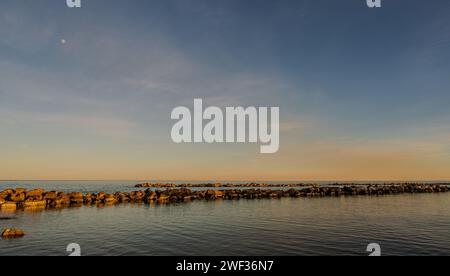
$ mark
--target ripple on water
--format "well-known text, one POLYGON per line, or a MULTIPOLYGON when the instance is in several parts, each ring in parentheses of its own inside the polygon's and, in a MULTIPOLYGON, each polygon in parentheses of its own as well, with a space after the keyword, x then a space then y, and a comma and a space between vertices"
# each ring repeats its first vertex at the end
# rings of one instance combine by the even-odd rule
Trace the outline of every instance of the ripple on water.
POLYGON ((219 201, 153 206, 130 204, 101 208, 87 207, 39 212, 16 212, 13 220, 0 220, 0 228, 13 227, 24 229, 27 234, 24 238, 15 240, 0 240, 0 255, 66 255, 66 246, 70 243, 80 243, 83 255, 305 255, 364 255, 367 244, 375 242, 381 244, 383 255, 448 255, 450 251, 450 213, 446 212, 450 206, 450 194, 431 195, 426 194, 374 197, 355 197, 303 199, 219 201))

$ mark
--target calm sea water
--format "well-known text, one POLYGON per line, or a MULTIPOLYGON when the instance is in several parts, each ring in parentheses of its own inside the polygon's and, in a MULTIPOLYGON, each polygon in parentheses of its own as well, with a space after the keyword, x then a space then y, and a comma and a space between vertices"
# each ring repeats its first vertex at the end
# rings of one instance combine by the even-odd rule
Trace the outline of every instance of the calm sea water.
MULTIPOLYGON (((369 243, 377 243, 381 245, 383 255, 450 255, 450 194, 423 194, 370 197, 352 197, 305 199, 255 200, 197 202, 167 205, 147 205, 131 204, 100 208, 94 207, 85 207, 35 212, 0 213, 0 218, 9 217, 13 220, 0 220, 0 228, 17 227, 25 230, 27 234, 23 239, 0 240, 0 255, 67 255, 66 248, 69 243, 79 243, 83 255, 294 255, 367 255, 366 248, 369 243)), ((133 190, 138 181, 116 182, 97 182, 0 182, 0 190, 7 187, 41 187, 52 190, 94 192, 103 191, 109 192, 133 190)))

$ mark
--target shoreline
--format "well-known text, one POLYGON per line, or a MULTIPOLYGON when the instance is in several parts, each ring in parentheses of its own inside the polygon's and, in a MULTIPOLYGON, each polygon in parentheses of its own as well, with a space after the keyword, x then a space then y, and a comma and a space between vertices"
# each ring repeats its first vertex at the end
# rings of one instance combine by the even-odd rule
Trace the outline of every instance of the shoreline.
POLYGON ((27 190, 23 188, 7 189, 0 192, 0 210, 13 212, 19 210, 44 210, 86 206, 104 206, 128 203, 164 204, 196 201, 201 200, 211 201, 216 200, 263 199, 296 198, 306 197, 310 198, 325 197, 358 196, 375 196, 399 194, 434 193, 445 193, 450 192, 449 184, 400 184, 341 184, 337 183, 327 186, 304 184, 265 184, 261 183, 237 184, 177 184, 146 183, 136 185, 136 188, 147 188, 149 189, 130 192, 118 192, 111 194, 102 192, 84 194, 80 192, 67 193, 55 191, 46 191, 42 189, 27 190), (187 188, 222 188, 250 188, 248 189, 223 189, 191 190, 187 188), (283 190, 275 189, 268 189, 269 187, 288 188, 283 190), (153 190, 149 188, 168 188, 164 190, 153 190), (297 187, 302 189, 293 189, 297 187))

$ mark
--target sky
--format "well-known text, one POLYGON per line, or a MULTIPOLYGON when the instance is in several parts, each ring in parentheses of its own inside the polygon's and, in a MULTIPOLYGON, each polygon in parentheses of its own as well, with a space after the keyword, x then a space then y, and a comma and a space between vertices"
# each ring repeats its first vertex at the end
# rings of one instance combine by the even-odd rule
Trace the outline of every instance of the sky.
POLYGON ((446 0, 384 0, 381 9, 368 9, 364 0, 127 0, 82 0, 82 9, 68 9, 64 0, 2 0, 0 11, 0 179, 200 180, 241 180, 246 181, 299 180, 450 180, 450 2, 446 0), (280 150, 275 154, 260 154, 259 144, 174 144, 170 136, 174 121, 170 119, 172 109, 180 105, 192 107, 194 98, 202 98, 205 106, 280 106, 280 150))

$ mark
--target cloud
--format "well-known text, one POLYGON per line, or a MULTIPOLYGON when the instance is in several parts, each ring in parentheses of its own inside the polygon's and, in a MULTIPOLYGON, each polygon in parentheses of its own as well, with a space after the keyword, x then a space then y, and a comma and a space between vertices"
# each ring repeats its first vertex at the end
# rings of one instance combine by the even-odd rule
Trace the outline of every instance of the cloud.
POLYGON ((36 20, 37 15, 33 13, 37 10, 31 7, 32 6, 37 4, 29 1, 14 1, 15 3, 11 5, 11 3, 2 3, 2 8, 0 11, 0 35, 0 46, 6 47, 17 50, 25 54, 35 54, 49 47, 53 40, 58 30, 57 24, 45 24, 43 18, 45 18, 46 11, 43 9, 38 9, 37 12, 39 12, 42 17, 36 20), (25 6, 29 4, 30 6, 25 6))

